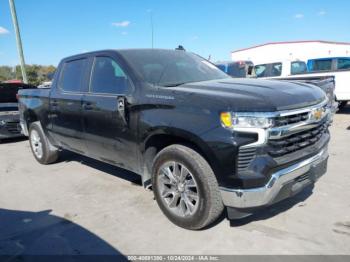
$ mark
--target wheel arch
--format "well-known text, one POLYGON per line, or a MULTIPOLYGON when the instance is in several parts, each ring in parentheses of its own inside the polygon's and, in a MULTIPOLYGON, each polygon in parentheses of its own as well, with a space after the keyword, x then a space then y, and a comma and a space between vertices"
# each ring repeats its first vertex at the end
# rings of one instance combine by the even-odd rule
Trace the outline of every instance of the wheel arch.
POLYGON ((38 121, 40 122, 38 117, 34 110, 29 109, 28 108, 24 114, 24 120, 26 125, 29 131, 30 124, 31 124, 38 121))
POLYGON ((180 144, 188 147, 194 150, 198 153, 207 161, 214 171, 217 170, 217 163, 214 154, 204 141, 198 136, 188 131, 175 128, 162 128, 149 134, 142 144, 141 149, 142 159, 141 164, 143 172, 142 173, 142 181, 144 186, 147 187, 151 185, 152 169, 153 161, 158 152, 159 152, 166 147, 175 144, 180 144))

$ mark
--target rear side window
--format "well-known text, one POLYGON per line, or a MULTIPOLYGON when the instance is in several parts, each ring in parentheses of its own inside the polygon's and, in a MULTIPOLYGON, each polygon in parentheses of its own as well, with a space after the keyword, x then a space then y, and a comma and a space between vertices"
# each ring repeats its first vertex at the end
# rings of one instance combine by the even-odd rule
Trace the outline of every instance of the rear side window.
POLYGON ((60 88, 65 91, 72 92, 86 92, 88 87, 84 85, 84 79, 86 71, 87 61, 87 59, 81 59, 77 60, 71 61, 64 63, 62 70, 59 82, 59 88, 60 88))
POLYGON ((292 75, 306 73, 307 71, 307 67, 305 62, 299 61, 294 61, 296 62, 291 62, 291 73, 292 75))
POLYGON ((350 69, 350 58, 339 58, 337 64, 337 69, 340 70, 350 69))
POLYGON ((94 63, 91 80, 91 92, 97 93, 116 94, 124 94, 128 90, 129 82, 128 77, 118 63, 111 58, 107 57, 96 57, 94 63))

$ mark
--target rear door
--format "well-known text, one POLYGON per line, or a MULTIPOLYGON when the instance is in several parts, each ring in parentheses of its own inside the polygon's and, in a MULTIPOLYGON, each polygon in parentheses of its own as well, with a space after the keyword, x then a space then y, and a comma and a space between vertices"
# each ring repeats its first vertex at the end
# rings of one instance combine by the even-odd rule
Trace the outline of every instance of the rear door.
POLYGON ((85 57, 75 59, 63 62, 58 78, 58 80, 52 88, 50 99, 50 111, 52 122, 52 135, 57 142, 65 148, 83 154, 86 152, 86 147, 83 141, 82 104, 83 94, 88 91, 88 84, 89 74, 88 70, 89 64, 89 59, 85 57))
POLYGON ((90 92, 84 95, 82 110, 86 145, 89 153, 92 157, 132 170, 135 165, 135 142, 134 134, 129 127, 129 116, 128 105, 130 105, 130 99, 128 102, 127 95, 131 94, 132 90, 130 80, 125 71, 120 65, 116 58, 113 58, 106 55, 95 56, 93 63, 90 81, 90 92))

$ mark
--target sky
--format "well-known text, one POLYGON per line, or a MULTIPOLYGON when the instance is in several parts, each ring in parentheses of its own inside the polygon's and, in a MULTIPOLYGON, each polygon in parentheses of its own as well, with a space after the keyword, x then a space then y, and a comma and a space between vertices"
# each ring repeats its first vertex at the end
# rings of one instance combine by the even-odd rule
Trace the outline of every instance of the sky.
MULTIPOLYGON (((150 48, 152 44, 151 16, 153 17, 154 43, 154 48, 174 48, 181 44, 189 51, 194 52, 206 58, 210 56, 212 61, 223 60, 230 60, 230 51, 269 42, 299 40, 322 40, 350 42, 350 16, 348 12, 350 8, 350 1, 344 0, 285 0, 281 1, 265 0, 251 0, 247 1, 231 0, 88 0, 15 0, 22 39, 25 58, 27 64, 57 65, 61 58, 71 55, 84 52, 105 49, 138 48, 150 48)), ((10 12, 8 0, 0 0, 0 65, 16 65, 19 61, 17 53, 15 35, 10 12)))

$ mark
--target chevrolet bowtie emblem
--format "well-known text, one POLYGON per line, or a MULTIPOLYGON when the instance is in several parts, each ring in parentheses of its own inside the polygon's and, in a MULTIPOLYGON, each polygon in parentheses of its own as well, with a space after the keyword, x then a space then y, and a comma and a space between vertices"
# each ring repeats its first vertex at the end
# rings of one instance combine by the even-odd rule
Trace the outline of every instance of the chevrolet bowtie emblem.
POLYGON ((324 110, 320 108, 318 109, 317 109, 312 112, 311 111, 311 115, 313 119, 318 121, 318 120, 322 119, 324 114, 324 110))

